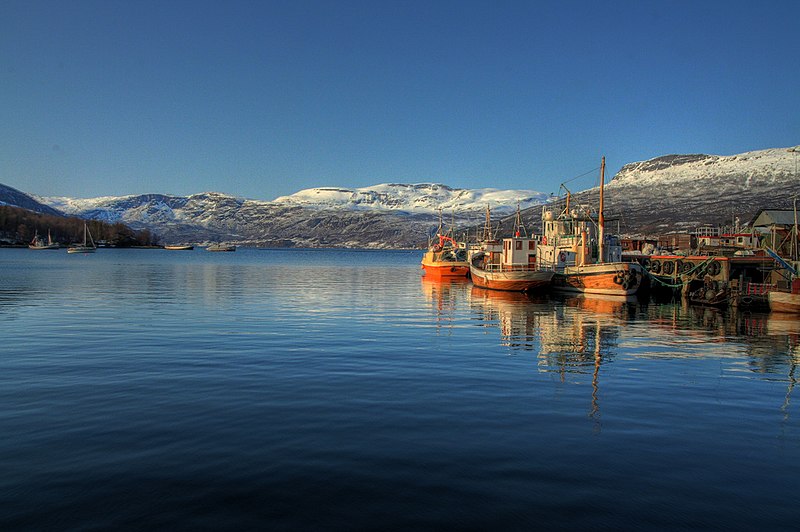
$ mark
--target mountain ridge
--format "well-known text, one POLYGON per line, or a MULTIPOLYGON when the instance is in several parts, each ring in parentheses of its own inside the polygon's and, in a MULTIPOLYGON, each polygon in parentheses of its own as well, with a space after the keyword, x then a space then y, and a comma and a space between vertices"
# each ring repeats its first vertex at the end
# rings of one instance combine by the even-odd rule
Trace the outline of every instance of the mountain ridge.
MULTIPOLYGON (((420 247, 438 224, 438 210, 443 208, 448 224, 464 227, 479 225, 487 204, 497 218, 509 217, 519 204, 527 224, 537 229, 542 205, 554 199, 534 190, 461 189, 435 183, 386 183, 363 188, 325 187, 306 189, 268 201, 249 199, 217 192, 205 192, 188 196, 149 194, 84 199, 30 196, 9 187, 0 188, 0 201, 20 201, 66 214, 127 224, 135 229, 149 229, 167 242, 195 243, 224 240, 246 245, 321 247, 420 247), (3 189, 16 193, 4 195, 3 189)), ((729 222, 735 215, 745 222, 761 208, 788 208, 800 185, 795 172, 796 156, 783 147, 726 156, 698 154, 674 154, 626 164, 606 184, 606 212, 621 219, 621 234, 659 234, 692 229, 701 224, 729 222)), ((576 201, 597 204, 597 187, 575 193, 576 201)))

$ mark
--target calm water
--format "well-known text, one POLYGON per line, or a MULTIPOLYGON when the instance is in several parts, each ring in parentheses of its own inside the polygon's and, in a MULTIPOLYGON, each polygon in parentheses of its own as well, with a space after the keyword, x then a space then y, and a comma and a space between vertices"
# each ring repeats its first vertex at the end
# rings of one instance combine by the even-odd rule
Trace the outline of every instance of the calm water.
POLYGON ((390 529, 622 529, 641 528, 796 529, 800 515, 795 499, 800 482, 800 398, 793 397, 800 359, 800 322, 763 314, 738 315, 670 305, 574 298, 537 299, 473 289, 469 283, 437 284, 420 279, 419 252, 241 250, 231 254, 150 250, 103 250, 88 256, 4 249, 0 251, 0 519, 1 529, 390 529))

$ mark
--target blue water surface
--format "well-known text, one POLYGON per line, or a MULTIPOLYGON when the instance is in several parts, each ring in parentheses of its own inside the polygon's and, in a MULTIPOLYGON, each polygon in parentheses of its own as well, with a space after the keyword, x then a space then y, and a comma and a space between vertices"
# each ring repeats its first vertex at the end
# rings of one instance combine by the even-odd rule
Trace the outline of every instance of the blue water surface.
POLYGON ((421 278, 418 251, 267 250, 241 249, 235 252, 100 249, 95 255, 75 256, 59 251, 0 249, 0 529, 15 529, 429 529, 796 529, 799 515, 793 497, 800 484, 800 415, 794 393, 800 354, 800 322, 786 316, 699 309, 673 303, 509 294, 473 288, 468 282, 436 283, 421 278))

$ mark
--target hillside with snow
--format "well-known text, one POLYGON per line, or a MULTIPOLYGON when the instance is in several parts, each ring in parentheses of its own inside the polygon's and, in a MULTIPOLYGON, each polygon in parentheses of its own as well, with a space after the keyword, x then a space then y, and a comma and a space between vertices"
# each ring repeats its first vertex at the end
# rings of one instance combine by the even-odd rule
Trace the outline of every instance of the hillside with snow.
POLYGON ((448 223, 468 225, 481 218, 487 205, 501 213, 511 213, 519 204, 522 208, 542 203, 546 195, 534 191, 486 189, 474 190, 458 189, 436 184, 383 184, 359 189, 327 188, 309 189, 271 201, 258 201, 212 192, 183 197, 157 194, 81 199, 58 197, 41 197, 37 200, 67 214, 111 222, 121 222, 135 229, 147 228, 169 243, 183 242, 232 241, 245 245, 322 247, 335 246, 378 248, 419 246, 438 225, 438 209, 441 208, 448 223))
POLYGON ((745 224, 761 209, 787 209, 792 207, 792 196, 800 193, 800 181, 796 172, 797 155, 788 148, 775 148, 729 156, 707 155, 668 155, 640 162, 626 164, 613 178, 606 189, 609 209, 618 213, 623 219, 626 231, 632 234, 655 234, 673 231, 688 231, 704 224, 730 224, 735 217, 745 224))
MULTIPOLYGON (((47 209, 81 217, 124 223, 135 229, 148 229, 161 237, 163 243, 195 243, 227 241, 256 246, 349 247, 379 248, 414 247, 424 244, 438 224, 438 208, 442 209, 446 223, 465 228, 482 224, 485 206, 491 206, 494 220, 508 225, 517 205, 521 206, 527 227, 535 230, 540 224, 541 205, 549 200, 545 194, 529 190, 459 189, 440 184, 384 184, 354 189, 328 187, 308 189, 270 201, 259 201, 213 192, 183 196, 152 194, 87 199, 34 197, 0 185, 0 202, 35 210, 47 209)), ((613 220, 611 227, 626 235, 655 235, 678 231, 689 231, 703 224, 730 223, 734 217, 745 223, 762 208, 791 208, 793 195, 800 194, 800 184, 796 172, 797 155, 784 147, 729 156, 709 155, 669 155, 627 164, 606 183, 606 218, 613 220)), ((597 188, 576 193, 576 201, 597 205, 597 188)))
POLYGON ((352 189, 329 187, 306 189, 293 194, 275 199, 274 203, 319 209, 365 211, 388 211, 432 214, 441 209, 448 213, 460 213, 481 212, 488 206, 495 212, 502 214, 513 212, 518 205, 523 209, 542 204, 547 198, 546 194, 530 190, 502 190, 490 188, 478 189, 462 189, 452 188, 445 185, 425 183, 426 184, 382 184, 368 187, 352 189))
MULTIPOLYGON (((792 209, 792 197, 800 194, 800 181, 794 165, 800 165, 800 153, 791 152, 789 148, 775 148, 727 156, 695 154, 685 155, 668 155, 624 165, 616 175, 606 179, 605 196, 605 215, 612 230, 626 236, 656 236, 674 232, 690 232, 703 225, 731 225, 736 217, 741 224, 746 224, 762 209, 792 209)), ((599 202, 599 188, 593 188, 575 193, 574 201, 597 207, 599 202)), ((523 212, 523 219, 528 229, 541 230, 541 208, 535 207, 523 212)), ((502 221, 503 231, 511 231, 512 219, 508 217, 502 221)))

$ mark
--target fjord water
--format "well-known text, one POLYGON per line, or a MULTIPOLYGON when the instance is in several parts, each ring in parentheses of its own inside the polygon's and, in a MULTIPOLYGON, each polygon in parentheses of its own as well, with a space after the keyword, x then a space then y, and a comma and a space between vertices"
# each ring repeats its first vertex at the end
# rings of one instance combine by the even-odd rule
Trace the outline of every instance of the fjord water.
POLYGON ((792 529, 797 525, 796 491, 800 484, 800 411, 794 392, 800 355, 800 323, 787 317, 603 299, 546 297, 536 299, 475 289, 468 282, 434 283, 420 278, 420 251, 242 250, 230 253, 103 249, 88 256, 0 249, 0 523, 1 529, 362 529, 366 528, 569 529, 663 528, 792 529))

